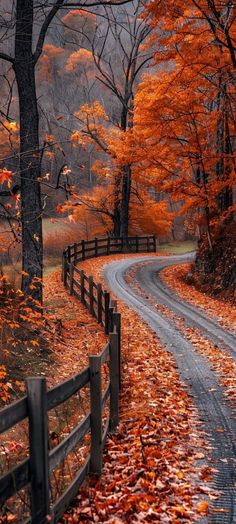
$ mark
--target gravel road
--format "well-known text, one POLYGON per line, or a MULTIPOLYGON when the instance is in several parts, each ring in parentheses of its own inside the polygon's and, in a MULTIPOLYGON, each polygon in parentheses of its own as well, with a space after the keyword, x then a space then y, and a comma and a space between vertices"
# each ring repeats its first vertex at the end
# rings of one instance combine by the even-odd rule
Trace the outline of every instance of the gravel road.
POLYGON ((165 267, 174 264, 185 263, 191 259, 193 255, 184 255, 172 257, 147 257, 127 258, 106 265, 104 269, 104 277, 113 293, 125 302, 141 316, 156 333, 161 342, 174 356, 181 378, 192 396, 204 425, 211 447, 210 458, 207 450, 209 463, 216 471, 214 479, 214 487, 222 492, 222 496, 214 502, 214 510, 206 521, 215 524, 236 523, 236 420, 234 407, 225 398, 223 388, 220 384, 217 376, 211 368, 207 359, 195 350, 193 346, 183 335, 173 322, 156 310, 153 302, 166 306, 180 316, 186 318, 186 324, 199 328, 203 334, 228 352, 235 358, 236 354, 236 337, 234 333, 226 330, 199 309, 184 302, 163 283, 158 275, 159 271, 165 267), (135 265, 137 271, 135 277, 139 285, 145 292, 146 298, 134 287, 125 281, 125 274, 135 265), (217 511, 223 508, 223 512, 217 511))

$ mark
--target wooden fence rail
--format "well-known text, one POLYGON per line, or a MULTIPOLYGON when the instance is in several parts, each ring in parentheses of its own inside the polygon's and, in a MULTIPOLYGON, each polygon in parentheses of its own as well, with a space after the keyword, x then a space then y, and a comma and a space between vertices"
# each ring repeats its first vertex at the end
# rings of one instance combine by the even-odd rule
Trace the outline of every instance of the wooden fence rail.
MULTIPOLYGON (((106 335, 109 331, 110 321, 110 295, 105 289, 103 292, 101 284, 94 283, 92 276, 86 276, 83 270, 81 270, 76 266, 80 262, 93 257, 122 253, 123 252, 156 252, 156 238, 154 234, 151 236, 136 236, 125 238, 96 238, 92 240, 78 242, 69 246, 63 251, 62 262, 62 280, 66 288, 68 288, 71 295, 75 295, 86 307, 89 311, 104 327, 106 335)), ((115 322, 120 322, 117 318, 115 322)))
POLYGON ((7 500, 26 486, 30 484, 31 504, 31 515, 23 524, 47 524, 49 517, 52 524, 57 522, 73 499, 89 472, 100 474, 102 469, 103 449, 108 431, 114 431, 119 421, 119 396, 121 377, 121 317, 117 310, 116 302, 110 300, 110 294, 94 281, 92 276, 88 276, 77 267, 77 263, 88 258, 124 252, 156 252, 156 240, 155 236, 121 238, 97 238, 87 241, 83 240, 66 248, 62 257, 62 281, 71 294, 77 297, 104 328, 105 333, 109 335, 108 342, 100 354, 89 356, 89 366, 78 374, 47 391, 45 378, 30 378, 26 379, 27 395, 0 411, 0 433, 4 432, 28 417, 29 427, 29 457, 0 477, 0 507, 4 507, 7 500), (49 449, 48 412, 70 398, 88 384, 90 388, 90 411, 69 434, 53 449, 49 449), (78 444, 89 431, 90 433, 90 452, 81 468, 70 485, 55 503, 51 504, 50 481, 50 474, 78 444), (101 368, 107 361, 109 365, 109 379, 104 391, 102 389, 101 368), (104 408, 109 399, 109 412, 104 426, 104 408))
POLYGON ((77 243, 71 244, 63 251, 62 264, 62 280, 66 286, 67 282, 68 264, 73 262, 75 266, 78 262, 94 257, 115 254, 126 252, 156 252, 156 235, 148 235, 146 236, 131 236, 126 238, 122 237, 114 238, 109 237, 99 238, 95 238, 91 240, 82 240, 77 243))
POLYGON ((99 355, 89 357, 89 366, 80 373, 53 388, 47 391, 45 378, 30 378, 26 379, 27 389, 27 396, 0 411, 0 429, 1 433, 12 427, 21 420, 28 418, 29 422, 29 457, 0 478, 0 506, 2 507, 7 500, 25 486, 30 484, 31 490, 31 518, 25 522, 35 524, 48 522, 45 516, 50 515, 52 522, 57 522, 75 495, 86 476, 90 472, 100 474, 102 467, 102 453, 108 430, 113 431, 118 423, 119 417, 118 407, 119 401, 119 346, 120 334, 114 325, 114 331, 109 334, 109 340, 104 349, 99 355), (49 452, 48 448, 49 438, 47 415, 49 410, 57 406, 82 389, 88 383, 90 387, 90 413, 84 417, 68 436, 49 452), (50 487, 49 476, 51 471, 57 467, 90 430, 91 436, 90 453, 81 469, 63 496, 51 507, 50 503, 50 487), (102 365, 109 361, 109 380, 103 393, 102 391, 101 371, 102 365), (109 398, 109 414, 106 421, 105 429, 103 429, 103 410, 109 398))
MULTIPOLYGON (((30 484, 31 502, 31 515, 23 524, 46 524, 50 515, 50 522, 55 523, 59 520, 78 491, 80 486, 90 472, 100 474, 102 469, 103 449, 108 431, 114 431, 119 421, 120 360, 120 315, 116 310, 116 304, 110 303, 105 297, 110 295, 103 291, 101 286, 97 285, 84 275, 84 280, 90 284, 90 293, 93 294, 95 288, 102 296, 100 313, 104 318, 105 304, 108 304, 108 323, 102 322, 108 332, 111 325, 112 329, 109 333, 108 343, 99 355, 90 355, 89 360, 89 366, 78 374, 47 391, 45 378, 30 378, 26 379, 27 395, 21 399, 4 408, 0 412, 0 434, 6 431, 27 417, 29 422, 29 457, 0 477, 0 507, 4 507, 7 500, 26 486, 30 484), (49 452, 48 411, 56 407, 70 398, 86 385, 90 386, 90 411, 69 434, 55 447, 49 452), (88 432, 90 432, 90 454, 68 488, 54 504, 50 504, 50 474, 79 443, 88 432), (104 391, 102 391, 102 367, 107 361, 109 365, 109 379, 104 391), (104 409, 107 403, 109 399, 109 413, 104 427, 104 409)), ((94 306, 89 294, 88 303, 94 306)))

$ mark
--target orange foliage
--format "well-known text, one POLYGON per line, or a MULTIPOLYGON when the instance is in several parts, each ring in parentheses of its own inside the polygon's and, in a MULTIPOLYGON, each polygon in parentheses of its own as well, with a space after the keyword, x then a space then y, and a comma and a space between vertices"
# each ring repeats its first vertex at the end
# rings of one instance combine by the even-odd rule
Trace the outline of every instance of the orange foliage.
POLYGON ((80 67, 86 67, 87 69, 90 64, 91 61, 93 66, 93 59, 91 51, 90 51, 86 49, 79 49, 79 50, 72 53, 69 57, 66 63, 66 71, 70 73, 79 68, 80 67))
POLYGON ((6 181, 9 187, 11 186, 11 182, 13 174, 13 173, 5 168, 1 169, 0 170, 0 184, 2 184, 6 181))
POLYGON ((18 146, 19 134, 19 125, 16 121, 10 122, 8 120, 4 120, 1 124, 0 129, 0 153, 2 160, 5 156, 6 157, 16 150, 17 150, 18 146))
POLYGON ((67 30, 74 30, 78 32, 79 31, 83 28, 87 31, 93 28, 96 22, 96 15, 92 13, 87 11, 88 10, 84 11, 81 9, 77 9, 73 10, 70 10, 62 19, 62 20, 65 25, 67 30))
MULTIPOLYGON (((109 160, 109 166, 106 160, 101 161, 97 159, 92 168, 93 170, 100 179, 101 186, 94 188, 92 192, 88 195, 80 195, 80 200, 84 206, 78 207, 76 204, 73 211, 73 202, 65 203, 66 209, 71 206, 75 220, 80 222, 85 215, 91 217, 96 215, 98 220, 102 222, 102 233, 112 231, 112 215, 114 208, 116 199, 121 199, 120 195, 123 165, 130 163, 130 152, 127 147, 126 136, 130 136, 130 130, 124 131, 111 126, 109 119, 103 106, 97 100, 91 104, 84 104, 79 111, 75 113, 76 118, 85 126, 81 131, 75 130, 71 136, 71 141, 74 145, 78 145, 84 147, 91 143, 95 143, 99 152, 108 154, 109 160)), ((131 192, 130 211, 130 233, 146 232, 147 233, 167 234, 170 229, 173 217, 168 210, 168 206, 166 202, 156 202, 148 191, 142 188, 149 186, 149 181, 144 178, 142 171, 134 166, 134 179, 133 184, 134 188, 131 192)))
MULTIPOLYGON (((12 288, 7 276, 2 274, 0 278, 0 328, 1 338, 0 346, 1 354, 0 377, 0 403, 5 402, 10 398, 10 394, 17 391, 21 388, 21 384, 17 381, 9 382, 7 374, 8 358, 13 350, 14 353, 17 348, 31 350, 38 344, 35 334, 35 330, 42 326, 44 321, 40 311, 41 307, 39 303, 33 300, 31 296, 25 297, 19 289, 15 292, 12 288), (27 337, 21 335, 27 332, 27 337)), ((39 279, 35 277, 32 282, 31 289, 33 289, 39 284, 39 279)))
MULTIPOLYGON (((225 8, 221 5, 216 13, 212 13, 210 4, 204 0, 198 2, 198 8, 193 1, 185 8, 182 0, 151 2, 147 9, 154 25, 159 28, 158 47, 155 57, 157 72, 144 76, 135 98, 134 129, 125 135, 125 139, 117 154, 120 161, 126 164, 131 158, 145 182, 160 192, 170 193, 173 200, 183 201, 182 214, 191 213, 191 220, 198 224, 204 214, 208 229, 218 220, 224 218, 221 213, 230 207, 231 195, 226 203, 222 202, 224 193, 230 194, 236 182, 235 173, 235 165, 236 155, 233 137, 235 133, 235 93, 234 80, 235 76, 233 54, 230 47, 235 31, 235 22, 233 25, 233 7, 225 8), (226 42, 226 30, 229 34, 229 41, 226 42), (213 29, 209 23, 209 19, 213 21, 213 29), (219 21, 217 17, 221 11, 219 21)), ((233 209, 229 209, 229 215, 233 209)))
MULTIPOLYGON (((91 238, 97 235, 111 234, 113 230, 113 225, 112 218, 114 206, 115 190, 112 176, 106 183, 100 186, 96 186, 90 193, 79 194, 78 199, 67 201, 64 205, 59 208, 60 212, 65 212, 69 213, 69 221, 78 223, 86 239, 91 238)), ((166 235, 170 232, 173 216, 168 210, 167 201, 155 202, 148 193, 137 186, 136 191, 131 197, 130 212, 130 234, 137 234, 142 233, 151 234, 155 233, 161 236, 166 235)))
POLYGON ((43 53, 40 58, 39 63, 39 70, 40 80, 42 81, 46 81, 50 83, 53 81, 53 74, 52 69, 55 58, 56 59, 62 56, 64 52, 64 50, 55 46, 51 44, 45 44, 44 46, 43 53))
POLYGON ((131 198, 130 213, 130 228, 131 234, 137 234, 141 233, 152 234, 154 233, 159 236, 168 235, 171 229, 173 219, 173 215, 168 210, 168 205, 167 201, 155 202, 150 196, 147 191, 141 190, 138 199, 131 198))

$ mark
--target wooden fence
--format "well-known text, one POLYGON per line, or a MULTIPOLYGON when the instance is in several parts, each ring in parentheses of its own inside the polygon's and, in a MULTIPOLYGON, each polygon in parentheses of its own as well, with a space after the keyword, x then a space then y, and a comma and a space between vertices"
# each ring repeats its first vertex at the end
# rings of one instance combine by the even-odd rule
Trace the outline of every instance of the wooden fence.
POLYGON ((63 252, 62 263, 62 279, 69 292, 77 297, 104 328, 109 337, 108 342, 100 355, 89 357, 89 366, 78 374, 47 391, 45 378, 30 378, 26 379, 27 396, 11 404, 0 411, 0 434, 6 431, 28 417, 29 425, 29 457, 0 477, 0 507, 3 507, 7 500, 26 486, 30 484, 31 504, 31 515, 23 524, 46 524, 49 516, 52 524, 57 522, 77 493, 80 486, 90 472, 100 474, 102 467, 103 449, 108 431, 114 431, 119 421, 119 396, 121 373, 121 317, 117 311, 116 302, 110 300, 110 294, 94 281, 92 276, 88 276, 75 265, 80 261, 94 257, 124 252, 156 252, 156 236, 144 236, 142 237, 130 237, 125 240, 121 238, 105 238, 79 242, 70 246, 63 252), (48 412, 70 398, 88 384, 90 388, 90 411, 69 434, 53 449, 49 450, 48 412), (50 501, 50 475, 83 438, 90 431, 90 452, 81 468, 69 486, 53 505, 50 501), (102 365, 109 361, 109 380, 104 390, 102 390, 102 365), (104 427, 103 420, 104 408, 109 400, 109 412, 104 427))
POLYGON ((69 289, 70 294, 75 296, 86 306, 89 311, 104 327, 106 335, 109 331, 109 313, 110 295, 105 289, 103 292, 101 284, 96 284, 91 276, 86 276, 83 270, 80 270, 77 266, 78 263, 87 259, 106 255, 117 254, 125 252, 156 252, 156 236, 147 236, 122 238, 97 238, 87 241, 83 240, 68 246, 63 252, 62 259, 62 280, 65 287, 69 289))
POLYGON ((29 423, 29 457, 25 460, 0 477, 0 508, 4 505, 7 500, 26 486, 30 484, 31 504, 31 515, 23 524, 46 524, 50 515, 50 522, 55 523, 59 520, 74 497, 83 481, 90 472, 101 474, 103 449, 108 431, 113 431, 117 425, 119 420, 120 356, 121 337, 120 324, 120 315, 116 310, 116 302, 110 302, 109 295, 94 283, 90 288, 89 304, 92 304, 93 289, 99 289, 103 298, 105 306, 102 306, 103 318, 106 311, 106 322, 103 321, 104 326, 109 333, 109 340, 102 352, 98 355, 89 357, 89 366, 78 374, 47 391, 45 378, 30 378, 26 379, 27 396, 11 404, 0 411, 0 434, 27 418, 29 423), (48 411, 56 407, 70 398, 89 383, 90 389, 90 412, 57 446, 49 451, 48 411), (84 464, 62 496, 51 506, 50 499, 50 475, 83 438, 90 431, 90 453, 86 458, 84 464), (109 380, 103 392, 101 375, 102 366, 109 361, 109 380), (109 400, 109 414, 104 425, 103 417, 104 408, 109 400))
POLYGON ((81 240, 80 242, 70 245, 63 251, 62 262, 62 278, 66 286, 67 284, 67 279, 69 268, 71 262, 75 265, 79 262, 91 258, 107 255, 117 254, 125 252, 132 252, 136 253, 143 252, 156 252, 156 235, 149 235, 147 236, 134 236, 126 238, 126 239, 122 237, 118 238, 104 237, 106 238, 97 238, 90 240, 81 240))

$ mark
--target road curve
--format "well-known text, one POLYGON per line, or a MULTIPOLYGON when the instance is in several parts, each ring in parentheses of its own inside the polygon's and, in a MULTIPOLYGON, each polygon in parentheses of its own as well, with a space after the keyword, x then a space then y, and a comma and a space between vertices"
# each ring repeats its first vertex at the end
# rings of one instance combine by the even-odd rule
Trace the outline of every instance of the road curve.
POLYGON ((175 257, 146 257, 128 258, 105 265, 104 276, 107 283, 114 294, 125 302, 145 320, 157 335, 163 345, 173 354, 181 377, 188 389, 197 407, 202 420, 212 448, 209 463, 216 471, 214 482, 215 487, 222 492, 222 496, 214 502, 215 509, 225 509, 224 513, 213 512, 207 521, 216 524, 226 524, 236 523, 236 425, 235 412, 225 397, 223 389, 218 380, 217 376, 211 368, 207 359, 195 350, 192 344, 185 339, 183 335, 173 323, 159 313, 148 299, 155 299, 155 302, 166 305, 176 313, 186 318, 186 322, 199 329, 212 340, 220 346, 226 346, 226 350, 235 357, 236 339, 235 335, 219 326, 216 321, 208 317, 199 309, 183 302, 165 285, 157 275, 160 270, 169 265, 189 261, 192 255, 175 257), (144 298, 139 292, 125 281, 125 274, 133 265, 137 266, 136 279, 148 297, 144 298))

